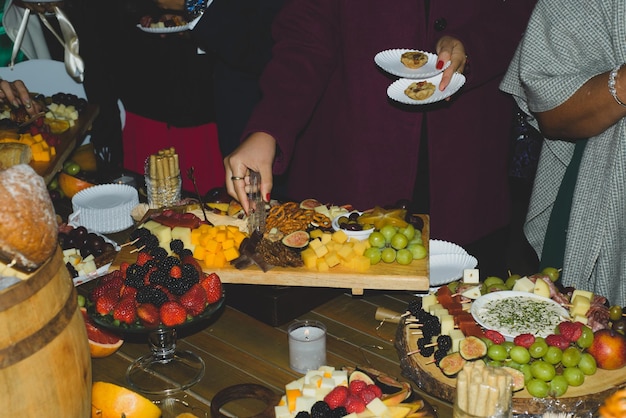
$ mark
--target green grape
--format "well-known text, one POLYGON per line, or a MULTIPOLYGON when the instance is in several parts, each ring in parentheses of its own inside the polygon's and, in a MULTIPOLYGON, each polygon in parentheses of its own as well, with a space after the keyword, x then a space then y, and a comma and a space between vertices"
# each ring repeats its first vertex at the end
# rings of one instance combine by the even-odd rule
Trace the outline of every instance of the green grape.
POLYGON ((492 340, 486 337, 481 337, 481 340, 486 344, 487 348, 492 347, 490 346, 494 345, 494 344, 492 340))
POLYGON ((561 362, 564 367, 573 367, 577 366, 581 358, 581 353, 575 346, 570 346, 563 351, 561 362))
POLYGON ((547 397, 550 391, 550 388, 548 383, 542 380, 536 379, 532 379, 526 384, 526 388, 530 395, 537 398, 543 398, 547 397))
POLYGON ((544 356, 548 349, 548 345, 545 342, 545 340, 541 340, 537 339, 533 343, 529 348, 529 352, 531 356, 532 357, 536 359, 540 358, 544 356))
POLYGON ((508 354, 510 352, 511 348, 515 346, 515 344, 511 341, 506 341, 501 344, 505 347, 505 348, 508 354))
POLYGON ((381 256, 382 254, 381 249, 373 246, 368 248, 364 251, 364 256, 368 257, 370 260, 370 264, 373 265, 378 264, 381 260, 381 256))
POLYGON ((546 352, 542 357, 543 360, 553 365, 556 365, 561 362, 563 352, 560 348, 553 346, 549 346, 546 352))
POLYGON ((570 386, 578 386, 582 385, 585 379, 585 374, 577 367, 567 367, 563 370, 562 375, 570 386))
POLYGON ((382 227, 379 231, 385 238, 387 245, 391 242, 392 237, 397 233, 398 228, 390 224, 387 224, 382 227))
POLYGON ((583 325, 582 328, 582 333, 581 335, 576 342, 577 345, 581 348, 588 348, 592 345, 594 337, 594 334, 590 327, 583 325))
POLYGON ((405 248, 402 249, 398 250, 396 256, 396 262, 399 264, 403 265, 407 265, 411 263, 413 259, 413 257, 412 252, 405 248))
POLYGON ((385 237, 382 233, 378 231, 373 231, 368 238, 369 243, 372 247, 381 248, 385 247, 386 243, 385 237))
POLYGON ((503 361, 507 359, 508 357, 508 353, 503 345, 497 344, 493 344, 495 345, 490 346, 487 351, 487 356, 491 359, 495 361, 503 361))
POLYGON ((411 251, 413 259, 422 259, 426 257, 427 255, 427 251, 424 245, 420 243, 412 243, 407 246, 407 250, 411 251))
POLYGON ((409 244, 423 244, 423 240, 420 232, 420 234, 416 234, 414 238, 410 240, 409 244))
POLYGON ((619 320, 622 316, 622 309, 619 305, 614 305, 610 307, 609 312, 609 317, 611 321, 615 321, 619 320))
POLYGON ((524 375, 524 381, 526 385, 530 380, 534 379, 533 378, 531 370, 530 365, 530 364, 522 364, 519 369, 524 375))
POLYGON ((521 364, 509 358, 505 361, 505 365, 509 367, 514 369, 519 370, 521 364))
POLYGON ((415 227, 411 224, 409 223, 406 227, 398 229, 400 233, 404 234, 409 241, 413 240, 416 234, 416 232, 415 227))
POLYGON ((559 397, 564 395, 567 391, 569 385, 565 377, 561 375, 557 375, 551 380, 549 384, 550 388, 550 395, 554 397, 559 397))
POLYGON ((397 250, 403 249, 407 247, 408 243, 408 239, 407 238, 404 234, 400 233, 395 233, 391 238, 390 243, 391 247, 397 250))
POLYGON ((502 367, 504 364, 504 362, 503 361, 499 361, 488 359, 485 361, 485 365, 496 368, 502 367))
POLYGON ((577 367, 586 375, 592 375, 596 372, 597 368, 597 364, 595 358, 589 353, 582 353, 577 367))
POLYGON ((382 260, 386 263, 392 263, 395 261, 396 257, 396 252, 393 248, 387 247, 382 250, 381 256, 382 260))
POLYGON ((515 346, 510 349, 509 353, 510 359, 519 364, 525 364, 529 363, 531 357, 529 351, 525 347, 521 346, 515 346))
POLYGON ((536 360, 530 365, 532 374, 534 378, 542 380, 547 382, 553 379, 556 374, 556 369, 553 365, 543 360, 536 360))

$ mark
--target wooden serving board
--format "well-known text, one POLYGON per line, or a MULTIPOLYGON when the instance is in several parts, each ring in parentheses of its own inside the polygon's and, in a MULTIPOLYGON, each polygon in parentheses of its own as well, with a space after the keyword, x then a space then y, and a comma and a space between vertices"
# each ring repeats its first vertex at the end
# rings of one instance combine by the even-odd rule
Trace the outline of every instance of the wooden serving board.
MULTIPOLYGON (((578 387, 569 387, 564 397, 560 397, 556 399, 541 399, 532 397, 526 389, 514 393, 513 400, 513 414, 543 414, 549 411, 573 412, 582 413, 586 411, 595 411, 605 398, 626 384, 626 369, 610 370, 597 369, 596 373, 591 376, 586 376, 584 383, 578 387)), ((445 376, 442 372, 434 363, 430 363, 431 358, 425 358, 418 353, 411 355, 406 355, 417 349, 417 340, 420 335, 412 335, 412 330, 406 327, 403 318, 398 327, 395 344, 399 356, 403 374, 410 379, 421 389, 430 395, 448 402, 453 403, 456 387, 456 379, 445 376)))
POLYGON ((65 132, 59 135, 60 143, 56 148, 56 155, 54 159, 48 162, 39 162, 31 161, 30 166, 34 169, 36 173, 43 177, 47 185, 62 167, 65 161, 91 128, 92 124, 99 112, 98 106, 89 104, 81 113, 74 126, 65 132))
MULTIPOLYGON (((429 287, 429 257, 419 260, 415 260, 409 265, 401 265, 397 263, 388 264, 383 262, 373 265, 366 273, 358 273, 341 266, 332 267, 328 272, 321 272, 301 267, 297 268, 289 267, 275 267, 265 273, 255 265, 242 270, 237 269, 229 265, 223 269, 208 268, 200 261, 203 270, 208 273, 216 272, 223 283, 292 286, 342 288, 351 289, 354 295, 363 295, 364 289, 393 290, 427 291, 429 287)), ((131 263, 136 260, 136 253, 131 252, 134 248, 130 246, 124 246, 112 264, 110 270, 118 269, 121 263, 125 261, 131 263)), ((424 227, 422 231, 422 239, 428 251, 429 233, 429 217, 425 215, 420 215, 424 221, 424 227)))

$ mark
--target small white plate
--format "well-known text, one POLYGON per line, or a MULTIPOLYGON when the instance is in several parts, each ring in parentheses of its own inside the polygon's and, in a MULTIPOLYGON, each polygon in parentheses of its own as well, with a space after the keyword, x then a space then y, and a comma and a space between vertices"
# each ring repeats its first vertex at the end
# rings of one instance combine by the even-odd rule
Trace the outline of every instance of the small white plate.
POLYGON ((148 33, 159 34, 165 34, 183 32, 189 30, 189 24, 175 26, 169 27, 158 28, 152 27, 145 27, 139 24, 135 25, 141 30, 148 33))
POLYGON ((374 58, 375 63, 384 70, 389 73, 400 77, 414 79, 427 79, 440 73, 450 65, 450 60, 445 64, 442 69, 436 69, 437 55, 435 54, 423 51, 411 49, 389 49, 378 53, 374 58), (422 52, 428 56, 428 62, 421 67, 416 69, 412 69, 404 65, 401 61, 402 54, 410 51, 422 52))
POLYGON ((474 268, 478 263, 476 258, 468 254, 448 254, 432 255, 432 252, 429 258, 430 263, 429 278, 430 286, 433 287, 440 286, 446 284, 463 277, 464 270, 474 268))
POLYGON ((467 251, 460 246, 456 244, 447 241, 441 240, 431 239, 429 242, 429 252, 430 256, 436 255, 449 254, 468 254, 467 251))
MULTIPOLYGON (((530 333, 536 336, 545 337, 550 334, 553 334, 556 326, 561 322, 569 319, 569 314, 567 310, 552 299, 546 298, 529 292, 509 291, 496 291, 484 295, 475 300, 471 306, 471 313, 478 324, 487 329, 495 330, 501 333, 507 341, 512 341, 515 336, 524 333, 530 333), (522 309, 517 308, 506 312, 508 316, 504 319, 510 323, 516 323, 518 328, 516 332, 510 331, 494 325, 487 315, 493 312, 493 309, 487 310, 489 303, 514 298, 515 298, 515 307, 527 307, 531 310, 536 309, 532 302, 539 303, 546 307, 542 314, 540 319, 543 323, 532 323, 525 324, 522 309), (553 314, 547 314, 547 309, 553 314)), ((496 308, 496 312, 505 312, 505 310, 496 308)))
POLYGON ((465 76, 459 73, 454 73, 449 84, 444 91, 439 91, 439 84, 442 77, 442 73, 424 80, 435 85, 435 91, 433 95, 424 100, 415 100, 408 97, 404 92, 409 85, 416 81, 413 79, 402 78, 396 81, 389 86, 387 90, 387 93, 390 98, 404 104, 415 105, 422 105, 437 102, 445 99, 451 96, 459 90, 465 84, 465 76))
MULTIPOLYGON (((372 232, 374 232, 374 228, 358 231, 353 231, 342 229, 339 225, 338 221, 341 216, 347 217, 353 212, 348 212, 350 213, 343 214, 334 218, 331 224, 334 230, 337 231, 342 230, 348 237, 357 239, 362 241, 368 239, 372 232)), ((360 215, 363 212, 353 211, 360 215)))

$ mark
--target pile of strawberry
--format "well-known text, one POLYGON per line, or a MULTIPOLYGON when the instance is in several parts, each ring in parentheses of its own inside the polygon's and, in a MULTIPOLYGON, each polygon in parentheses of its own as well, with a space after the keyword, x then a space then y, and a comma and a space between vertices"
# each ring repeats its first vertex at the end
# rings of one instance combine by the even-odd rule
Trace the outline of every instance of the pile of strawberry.
POLYGON ((113 271, 102 277, 90 293, 89 298, 93 311, 111 325, 123 328, 136 328, 140 327, 153 328, 163 325, 170 327, 182 324, 205 312, 208 306, 221 300, 223 296, 221 280, 216 273, 205 274, 193 257, 184 256, 176 263, 172 263, 173 256, 158 258, 147 252, 140 252, 135 263, 122 262, 119 270, 113 271), (182 287, 183 279, 183 271, 192 273, 192 282, 182 287), (143 277, 138 280, 136 274, 129 273, 141 271, 143 277), (164 285, 165 278, 171 286, 164 285))
POLYGON ((359 413, 365 411, 366 405, 374 399, 383 397, 381 388, 374 384, 369 384, 362 380, 352 380, 347 387, 345 386, 337 386, 323 398, 332 411, 338 408, 345 408, 347 414, 354 413, 359 413))

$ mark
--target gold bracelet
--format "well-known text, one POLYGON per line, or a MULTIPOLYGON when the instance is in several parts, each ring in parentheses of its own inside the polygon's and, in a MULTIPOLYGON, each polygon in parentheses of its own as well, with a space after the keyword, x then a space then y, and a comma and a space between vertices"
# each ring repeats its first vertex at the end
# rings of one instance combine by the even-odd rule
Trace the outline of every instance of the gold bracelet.
POLYGON ((624 107, 626 107, 626 103, 622 102, 617 95, 616 86, 616 78, 623 64, 618 66, 611 71, 609 75, 608 86, 609 91, 613 97, 616 102, 620 105, 624 107))

